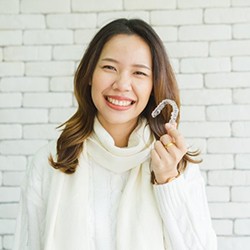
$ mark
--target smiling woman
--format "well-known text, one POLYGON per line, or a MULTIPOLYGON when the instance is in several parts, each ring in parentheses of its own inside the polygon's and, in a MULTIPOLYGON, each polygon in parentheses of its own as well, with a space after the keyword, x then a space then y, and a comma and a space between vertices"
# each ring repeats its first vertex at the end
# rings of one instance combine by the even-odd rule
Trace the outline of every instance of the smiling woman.
POLYGON ((84 55, 75 74, 74 90, 78 105, 77 111, 70 119, 60 126, 63 130, 57 141, 51 143, 42 149, 34 156, 22 186, 22 193, 16 233, 14 250, 30 249, 35 250, 152 250, 184 250, 188 249, 209 250, 216 250, 216 237, 212 227, 205 192, 204 183, 198 167, 192 158, 195 154, 187 151, 185 140, 177 128, 180 118, 178 114, 177 123, 167 123, 171 117, 172 108, 167 106, 155 119, 150 114, 162 100, 171 99, 180 107, 178 87, 163 44, 153 29, 144 21, 136 19, 117 19, 103 27, 94 37, 84 55))

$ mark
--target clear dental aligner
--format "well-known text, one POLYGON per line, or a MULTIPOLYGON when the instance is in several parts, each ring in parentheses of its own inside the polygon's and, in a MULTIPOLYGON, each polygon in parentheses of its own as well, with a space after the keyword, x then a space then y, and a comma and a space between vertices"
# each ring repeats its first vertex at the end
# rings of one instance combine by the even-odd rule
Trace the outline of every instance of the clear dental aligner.
POLYGON ((155 108, 151 114, 152 117, 154 118, 160 114, 164 107, 168 104, 170 104, 172 107, 171 117, 169 121, 170 124, 171 122, 171 124, 175 123, 178 115, 179 110, 177 105, 173 100, 169 99, 164 99, 164 100, 160 102, 158 106, 155 108))

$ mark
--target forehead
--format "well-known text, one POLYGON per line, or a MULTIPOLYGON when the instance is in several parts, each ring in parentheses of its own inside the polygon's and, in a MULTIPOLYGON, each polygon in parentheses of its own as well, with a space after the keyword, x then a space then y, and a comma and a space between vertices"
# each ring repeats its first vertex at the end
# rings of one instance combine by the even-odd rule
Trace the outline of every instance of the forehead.
POLYGON ((148 45, 141 37, 137 35, 132 34, 134 35, 119 34, 112 37, 104 46, 101 53, 100 58, 101 59, 104 57, 115 57, 115 59, 119 60, 124 60, 128 59, 135 60, 142 60, 146 61, 151 64, 152 58, 150 49, 148 45))

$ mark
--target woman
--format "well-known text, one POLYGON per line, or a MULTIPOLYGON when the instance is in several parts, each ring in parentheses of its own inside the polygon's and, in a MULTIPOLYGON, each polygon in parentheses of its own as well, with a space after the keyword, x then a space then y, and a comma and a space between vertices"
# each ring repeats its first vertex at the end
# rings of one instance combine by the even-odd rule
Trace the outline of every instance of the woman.
POLYGON ((205 194, 204 184, 198 166, 193 164, 192 153, 187 151, 184 137, 177 131, 177 124, 168 124, 172 107, 166 107, 158 117, 152 119, 151 112, 159 102, 167 98, 172 99, 180 106, 177 84, 163 45, 158 36, 148 24, 138 19, 118 19, 108 24, 100 30, 92 40, 81 61, 75 76, 75 95, 79 106, 76 112, 63 126, 63 131, 56 143, 51 143, 36 154, 27 173, 27 177, 22 188, 21 205, 18 220, 14 249, 51 250, 78 250, 82 249, 121 250, 153 250, 216 249, 216 238, 212 227, 205 194))

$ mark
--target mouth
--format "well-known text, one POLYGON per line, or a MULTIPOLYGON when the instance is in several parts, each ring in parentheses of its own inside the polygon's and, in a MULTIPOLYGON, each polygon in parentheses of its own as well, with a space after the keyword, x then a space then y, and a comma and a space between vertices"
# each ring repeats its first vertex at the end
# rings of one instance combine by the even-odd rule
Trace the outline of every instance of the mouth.
POLYGON ((134 104, 136 102, 132 100, 127 98, 119 97, 114 97, 106 96, 105 98, 107 102, 116 106, 124 107, 128 107, 134 104))

